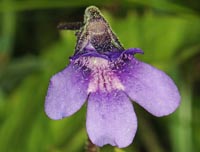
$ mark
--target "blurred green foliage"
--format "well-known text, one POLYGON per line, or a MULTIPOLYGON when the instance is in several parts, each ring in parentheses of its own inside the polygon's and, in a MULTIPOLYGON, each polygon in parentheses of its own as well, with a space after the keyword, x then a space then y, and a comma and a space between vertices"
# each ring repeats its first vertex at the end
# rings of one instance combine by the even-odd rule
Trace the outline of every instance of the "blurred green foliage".
POLYGON ((167 117, 160 118, 156 118, 150 115, 137 105, 134 104, 138 118, 139 127, 135 138, 132 144, 128 147, 123 149, 119 149, 115 147, 107 146, 100 148, 100 151, 107 152, 193 152, 200 151, 200 123, 199 119, 200 111, 200 16, 200 2, 197 0, 192 1, 180 0, 124 0, 120 1, 96 0, 91 1, 87 0, 68 1, 60 0, 56 1, 50 0, 32 1, 34 0, 1 0, 0 3, 0 152, 81 152, 86 150, 87 137, 85 125, 86 106, 72 116, 59 121, 50 120, 44 113, 44 101, 50 77, 62 69, 68 64, 69 58, 73 53, 76 39, 73 31, 58 31, 56 27, 58 23, 63 21, 70 22, 83 20, 83 15, 85 7, 92 5, 97 5, 102 10, 115 32, 123 43, 125 48, 134 47, 138 47, 144 49, 145 55, 136 55, 142 60, 150 63, 168 73, 175 81, 181 93, 182 99, 181 105, 175 113, 167 117))

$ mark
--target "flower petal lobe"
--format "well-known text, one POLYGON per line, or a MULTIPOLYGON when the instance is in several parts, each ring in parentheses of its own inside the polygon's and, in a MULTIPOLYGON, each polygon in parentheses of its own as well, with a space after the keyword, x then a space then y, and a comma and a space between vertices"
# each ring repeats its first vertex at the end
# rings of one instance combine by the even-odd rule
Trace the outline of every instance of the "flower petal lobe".
POLYGON ((122 83, 125 87, 125 91, 128 95, 130 97, 137 103, 147 110, 147 111, 156 116, 164 116, 169 114, 175 111, 179 105, 180 103, 180 95, 178 90, 175 84, 171 78, 166 74, 160 70, 157 69, 153 67, 134 58, 133 58, 128 62, 127 62, 121 71, 124 71, 120 74, 119 75, 122 83))
POLYGON ((72 115, 74 113, 79 110, 84 103, 87 97, 87 93, 86 91, 88 84, 87 79, 83 74, 83 73, 82 69, 78 69, 72 64, 69 65, 69 66, 62 71, 56 74, 51 78, 46 98, 45 103, 45 111, 48 116, 52 119, 56 119, 55 120, 72 115))
POLYGON ((88 101, 87 118, 86 127, 87 125, 87 130, 89 137, 93 143, 99 146, 102 146, 106 144, 110 144, 113 146, 117 146, 121 148, 124 147, 128 146, 132 141, 135 135, 137 128, 137 119, 132 105, 125 92, 115 90, 109 93, 103 92, 99 92, 91 93, 88 101))

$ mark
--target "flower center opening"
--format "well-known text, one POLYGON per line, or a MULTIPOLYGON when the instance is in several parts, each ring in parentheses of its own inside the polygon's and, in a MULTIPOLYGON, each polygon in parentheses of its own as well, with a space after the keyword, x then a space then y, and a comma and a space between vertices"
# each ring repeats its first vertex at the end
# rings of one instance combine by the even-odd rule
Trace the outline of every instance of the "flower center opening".
POLYGON ((102 58, 96 57, 87 57, 85 64, 85 66, 91 70, 91 76, 88 87, 87 92, 89 93, 98 91, 107 92, 111 92, 111 91, 116 89, 120 90, 124 90, 124 87, 119 79, 112 69, 110 67, 110 62, 107 60, 102 58))

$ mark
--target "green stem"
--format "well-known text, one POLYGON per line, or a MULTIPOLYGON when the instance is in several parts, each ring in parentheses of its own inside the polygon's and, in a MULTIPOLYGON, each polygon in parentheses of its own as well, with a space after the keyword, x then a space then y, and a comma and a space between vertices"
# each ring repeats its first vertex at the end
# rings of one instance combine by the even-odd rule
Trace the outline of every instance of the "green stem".
POLYGON ((86 147, 86 152, 99 152, 99 148, 95 145, 93 144, 89 138, 88 136, 88 139, 86 147))
MULTIPOLYGON (((2 65, 6 63, 9 59, 9 57, 11 53, 13 46, 14 37, 15 33, 16 14, 12 11, 7 10, 2 13, 2 25, 0 31, 1 35, 0 36, 0 65, 2 65)), ((12 1, 13 0, 5 0, 1 2, 4 3, 8 3, 12 1)))

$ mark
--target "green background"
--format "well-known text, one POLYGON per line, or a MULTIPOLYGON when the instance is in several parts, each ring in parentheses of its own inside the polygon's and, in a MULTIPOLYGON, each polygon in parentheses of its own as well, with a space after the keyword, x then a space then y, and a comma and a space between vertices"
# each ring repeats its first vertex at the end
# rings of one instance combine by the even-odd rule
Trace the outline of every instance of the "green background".
POLYGON ((91 5, 95 5, 100 8, 114 31, 118 36, 125 48, 138 47, 145 51, 145 55, 136 55, 136 57, 164 71, 172 77, 179 88, 182 98, 181 105, 176 112, 166 117, 156 118, 134 103, 134 107, 138 118, 138 130, 133 142, 129 147, 122 149, 110 146, 106 146, 99 149, 100 151, 111 152, 200 152, 200 45, 200 1, 196 0, 121 0, 114 1, 108 0, 35 0, 1 0, 0 3, 0 152, 81 152, 86 150, 87 137, 85 125, 86 105, 73 116, 57 121, 50 120, 44 113, 44 102, 49 80, 51 76, 64 68, 69 63, 69 56, 73 55, 76 39, 73 31, 60 31, 55 27, 61 22, 71 22, 82 21, 85 8, 91 5))

